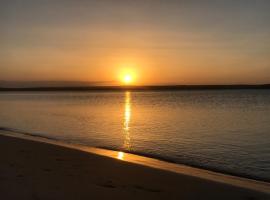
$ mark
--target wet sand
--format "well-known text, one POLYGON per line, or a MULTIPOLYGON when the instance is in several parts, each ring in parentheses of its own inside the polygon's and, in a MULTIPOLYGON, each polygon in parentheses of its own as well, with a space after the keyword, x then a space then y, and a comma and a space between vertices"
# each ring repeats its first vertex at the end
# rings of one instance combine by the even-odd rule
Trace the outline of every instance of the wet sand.
POLYGON ((155 168, 125 161, 113 158, 53 144, 42 142, 7 136, 5 132, 0 132, 0 199, 9 200, 13 199, 30 200, 79 199, 146 199, 205 199, 209 200, 214 199, 237 199, 241 200, 270 199, 270 183, 251 181, 235 177, 231 178, 235 183, 228 178, 224 178, 224 176, 209 172, 209 177, 202 175, 206 169, 200 175, 200 170, 185 170, 183 167, 183 174, 180 170, 173 172, 155 168))

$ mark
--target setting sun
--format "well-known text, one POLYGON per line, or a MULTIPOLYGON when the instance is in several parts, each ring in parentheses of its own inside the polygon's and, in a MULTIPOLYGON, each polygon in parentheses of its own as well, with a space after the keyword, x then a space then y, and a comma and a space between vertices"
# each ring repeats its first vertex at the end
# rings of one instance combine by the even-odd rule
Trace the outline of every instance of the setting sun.
POLYGON ((121 84, 128 85, 135 85, 133 84, 137 83, 137 71, 135 71, 135 68, 125 68, 120 70, 119 71, 119 77, 118 81, 119 80, 121 84))
POLYGON ((131 75, 130 74, 126 74, 125 76, 124 74, 123 81, 125 84, 130 84, 132 81, 133 80, 131 75))

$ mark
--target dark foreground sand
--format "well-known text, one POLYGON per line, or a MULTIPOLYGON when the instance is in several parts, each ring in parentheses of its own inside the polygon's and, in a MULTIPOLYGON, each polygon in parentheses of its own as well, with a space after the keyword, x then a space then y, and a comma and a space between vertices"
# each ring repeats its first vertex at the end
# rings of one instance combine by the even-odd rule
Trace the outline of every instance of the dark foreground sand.
POLYGON ((63 199, 67 200, 71 199, 75 200, 106 199, 124 199, 128 200, 133 199, 184 199, 229 200, 237 199, 242 200, 270 199, 270 192, 260 192, 217 182, 181 174, 152 168, 94 154, 50 144, 0 135, 0 199, 7 200, 15 199, 22 200, 58 200, 63 199))

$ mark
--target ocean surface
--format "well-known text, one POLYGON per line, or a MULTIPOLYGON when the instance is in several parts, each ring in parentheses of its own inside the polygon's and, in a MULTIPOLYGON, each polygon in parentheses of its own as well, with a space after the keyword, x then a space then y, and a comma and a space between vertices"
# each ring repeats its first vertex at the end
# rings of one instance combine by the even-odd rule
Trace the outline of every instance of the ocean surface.
POLYGON ((73 143, 118 150, 140 154, 170 161, 232 174, 261 180, 270 181, 270 90, 199 90, 195 91, 138 91, 57 92, 0 92, 0 129, 13 131, 18 133, 34 135, 56 139, 73 143))

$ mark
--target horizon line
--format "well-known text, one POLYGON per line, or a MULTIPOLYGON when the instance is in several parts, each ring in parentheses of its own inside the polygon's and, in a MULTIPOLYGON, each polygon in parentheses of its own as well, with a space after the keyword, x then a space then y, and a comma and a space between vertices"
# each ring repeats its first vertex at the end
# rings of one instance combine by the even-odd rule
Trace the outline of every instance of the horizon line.
POLYGON ((21 87, 1 87, 0 85, 0 91, 80 91, 103 90, 204 90, 231 89, 270 89, 270 83, 266 83, 268 84, 209 84, 187 85, 189 84, 183 85, 116 85, 112 86, 108 85, 104 85, 96 86, 98 85, 86 86, 43 86, 21 87))

